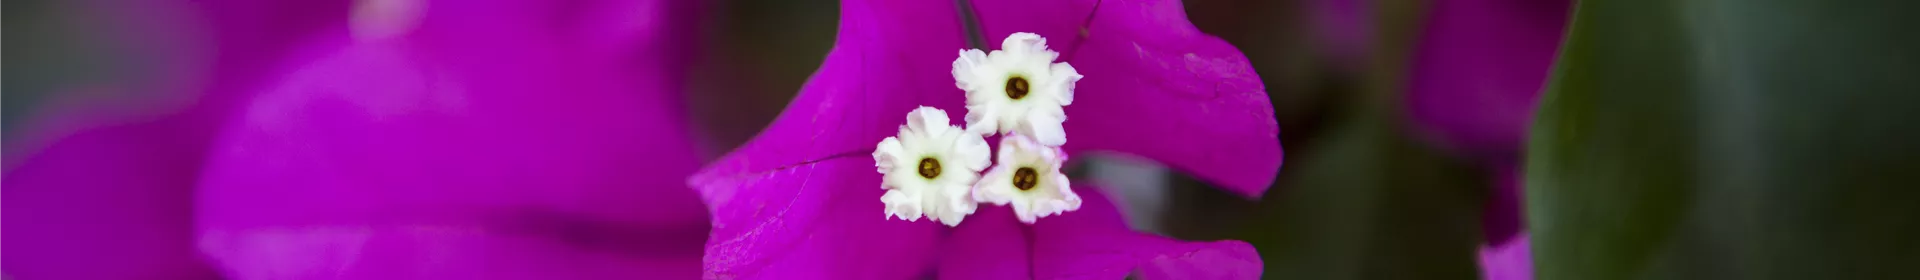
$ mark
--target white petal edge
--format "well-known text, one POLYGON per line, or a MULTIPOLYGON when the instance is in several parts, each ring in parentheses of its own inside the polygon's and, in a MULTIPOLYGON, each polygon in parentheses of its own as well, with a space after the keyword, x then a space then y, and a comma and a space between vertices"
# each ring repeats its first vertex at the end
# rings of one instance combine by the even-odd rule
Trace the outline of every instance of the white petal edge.
POLYGON ((1055 87, 1055 95, 1053 97, 1060 106, 1067 106, 1073 103, 1075 84, 1085 76, 1078 74, 1076 69, 1066 62, 1061 62, 1052 64, 1050 69, 1051 75, 1051 80, 1048 85, 1055 87))
POLYGON ((1023 124, 1021 133, 1030 135, 1041 144, 1050 147, 1057 147, 1063 145, 1067 140, 1063 126, 1064 116, 1056 116, 1054 114, 1036 111, 1027 114, 1027 118, 1023 124))
POLYGON ((942 110, 931 107, 921 106, 908 113, 907 118, 909 127, 915 130, 922 131, 931 136, 939 136, 944 134, 946 129, 950 128, 950 121, 947 114, 942 110))
POLYGON ((998 132, 999 128, 997 120, 990 117, 995 113, 988 105, 968 105, 968 114, 964 117, 967 125, 966 130, 969 133, 983 136, 992 135, 998 132))
POLYGON ((878 173, 886 174, 899 165, 895 159, 901 157, 904 153, 904 148, 897 137, 887 137, 878 144, 875 151, 872 155, 876 163, 876 168, 878 173))
POLYGON ((907 194, 904 190, 887 190, 880 199, 886 205, 885 212, 887 218, 892 218, 897 217, 902 220, 909 221, 917 221, 922 215, 920 207, 914 203, 908 203, 906 202, 920 199, 907 194))
POLYGON ((953 66, 952 74, 956 81, 956 87, 970 93, 975 92, 975 88, 979 87, 986 86, 984 79, 988 79, 979 74, 989 62, 986 53, 981 50, 975 49, 964 49, 959 51, 959 57, 954 61, 953 66))

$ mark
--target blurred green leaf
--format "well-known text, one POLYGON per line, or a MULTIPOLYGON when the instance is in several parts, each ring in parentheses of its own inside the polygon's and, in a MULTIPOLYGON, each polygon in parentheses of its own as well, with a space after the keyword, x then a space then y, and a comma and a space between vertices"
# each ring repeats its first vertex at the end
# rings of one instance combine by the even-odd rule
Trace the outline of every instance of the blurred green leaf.
POLYGON ((1528 166, 1528 205, 1537 275, 1544 279, 1920 279, 1920 114, 1920 37, 1912 29, 1920 24, 1920 1, 1760 0, 1617 0, 1579 2, 1571 31, 1533 129, 1528 166))
POLYGON ((1298 147, 1316 152, 1291 158, 1287 167, 1291 173, 1281 183, 1284 188, 1269 192, 1262 231, 1267 233, 1249 237, 1266 263, 1265 277, 1273 279, 1478 279, 1474 255, 1481 241, 1480 214, 1486 192, 1484 172, 1436 153, 1410 137, 1392 115, 1373 110, 1336 127, 1320 141, 1298 147))

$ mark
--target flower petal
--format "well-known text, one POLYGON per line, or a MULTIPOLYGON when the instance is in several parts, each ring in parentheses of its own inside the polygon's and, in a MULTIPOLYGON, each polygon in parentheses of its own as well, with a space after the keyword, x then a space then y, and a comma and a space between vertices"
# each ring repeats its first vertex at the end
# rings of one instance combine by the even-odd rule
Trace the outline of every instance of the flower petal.
POLYGON ((1525 131, 1531 120, 1533 108, 1545 84, 1570 14, 1570 0, 1537 1, 1465 0, 1437 2, 1428 13, 1421 40, 1415 55, 1409 85, 1408 104, 1411 116, 1424 132, 1444 145, 1489 160, 1516 161, 1524 144, 1525 131))
POLYGON ((1522 184, 1523 174, 1519 172, 1518 167, 1510 165, 1503 165, 1495 168, 1494 180, 1495 184, 1490 191, 1482 219, 1483 232, 1488 243, 1500 244, 1517 235, 1522 234, 1525 229, 1524 222, 1525 218, 1522 200, 1524 196, 1522 184))
POLYGON ((1 202, 0 228, 5 228, 3 274, 10 279, 217 279, 221 276, 193 248, 194 185, 210 142, 220 122, 245 95, 240 89, 250 86, 294 54, 293 46, 334 23, 343 22, 346 5, 339 1, 160 1, 116 1, 108 5, 78 5, 79 17, 100 21, 86 26, 107 28, 112 45, 140 46, 112 52, 150 62, 133 72, 149 74, 107 87, 55 93, 33 108, 16 126, 7 127, 1 202))
POLYGON ((1074 104, 1066 109, 1072 120, 1064 124, 1073 141, 1064 147, 1071 153, 1089 150, 1108 150, 1138 154, 1220 185, 1243 197, 1258 197, 1271 185, 1282 158, 1277 122, 1263 85, 1245 57, 1235 48, 1218 38, 1201 33, 1188 22, 1179 1, 1106 1, 1087 0, 1064 2, 1004 1, 975 1, 986 36, 996 39, 1018 31, 1042 34, 1084 78, 1076 86, 1074 104))
POLYGON ((907 125, 911 130, 924 132, 928 135, 945 135, 948 128, 952 127, 949 117, 945 111, 929 107, 921 107, 909 112, 906 118, 907 125))
POLYGON ((1526 235, 1522 234, 1502 244, 1491 246, 1483 246, 1479 253, 1479 261, 1485 280, 1528 280, 1533 278, 1529 239, 1526 235))
POLYGON ((1037 111, 1027 115, 1026 125, 1025 134, 1030 135, 1041 144, 1056 147, 1065 144, 1068 139, 1065 131, 1061 124, 1064 120, 1055 115, 1037 111))
POLYGON ((933 263, 931 252, 942 226, 931 222, 907 222, 885 219, 880 176, 873 173, 874 162, 865 158, 877 141, 896 134, 902 115, 922 105, 960 113, 965 98, 949 72, 957 51, 965 46, 953 3, 926 1, 844 1, 841 6, 842 19, 834 50, 781 116, 751 141, 703 169, 688 181, 709 205, 716 226, 707 245, 706 266, 709 278, 811 278, 896 279, 922 276, 933 263), (932 32, 928 30, 951 30, 956 32, 932 32))
POLYGON ((959 56, 953 63, 953 68, 951 72, 955 80, 956 87, 964 90, 978 87, 991 86, 986 84, 975 84, 968 82, 985 79, 979 73, 984 70, 980 69, 991 62, 987 60, 986 52, 979 49, 965 49, 958 52, 959 56))
POLYGON ((905 149, 903 145, 897 137, 886 137, 876 147, 875 151, 872 155, 876 163, 876 171, 883 174, 887 173, 891 170, 903 164, 895 161, 894 158, 905 153, 905 149))
POLYGON ((934 245, 943 225, 929 221, 909 222, 885 218, 881 201, 882 189, 876 187, 880 180, 869 168, 873 163, 861 157, 838 157, 757 174, 737 174, 723 178, 697 178, 695 183, 713 203, 714 229, 706 246, 706 277, 727 279, 782 278, 895 279, 921 276, 932 263, 934 245))
POLYGON ((1052 81, 1048 83, 1055 88, 1059 94, 1053 96, 1060 105, 1064 106, 1072 104, 1077 82, 1085 77, 1077 72, 1078 71, 1068 63, 1056 63, 1049 66, 1052 73, 1053 71, 1052 81))
MULTIPOLYGON (((700 25, 706 1, 665 0, 585 0, 553 5, 572 9, 564 12, 548 14, 552 21, 571 23, 571 28, 564 31, 577 31, 580 35, 584 46, 598 50, 610 52, 607 56, 618 57, 635 57, 624 61, 642 66, 657 65, 687 65, 694 56, 683 55, 695 50, 700 25)), ((662 71, 656 74, 669 76, 663 80, 676 81, 690 71, 662 71)))
POLYGON ((982 205, 968 221, 957 226, 941 247, 938 275, 940 279, 1033 279, 1032 269, 1031 229, 1014 218, 1013 210, 1006 206, 988 206, 982 205))
POLYGON ((327 226, 276 228, 255 228, 238 231, 214 230, 202 234, 201 247, 227 265, 229 276, 238 279, 599 279, 613 277, 688 279, 699 277, 698 259, 679 254, 647 254, 656 246, 670 246, 684 235, 699 237, 705 232, 689 231, 663 236, 642 232, 568 232, 580 229, 550 228, 558 232, 529 232, 527 227, 501 232, 463 226, 408 226, 327 226), (598 236, 590 238, 646 240, 653 243, 624 243, 614 242, 568 243, 583 238, 582 234, 644 234, 640 236, 598 236))
POLYGON ((966 107, 967 111, 965 118, 966 122, 966 132, 982 135, 992 135, 999 132, 998 121, 991 121, 989 117, 999 113, 993 110, 993 106, 979 105, 970 105, 966 107))
POLYGON ((218 279, 217 272, 201 260, 192 248, 193 218, 192 190, 211 125, 193 121, 174 111, 154 119, 150 116, 122 117, 127 106, 63 105, 55 103, 49 113, 29 122, 21 138, 47 138, 43 140, 8 140, 48 142, 30 150, 14 150, 22 142, 9 142, 4 187, 0 222, 4 222, 4 265, 6 276, 24 279, 218 279))
POLYGON ((853 154, 868 154, 876 141, 897 134, 903 115, 922 105, 950 112, 965 112, 963 91, 953 86, 953 77, 941 69, 949 69, 956 51, 965 46, 959 33, 926 32, 930 30, 961 30, 952 4, 917 1, 845 1, 841 8, 842 19, 835 47, 784 112, 753 139, 702 170, 700 178, 764 172, 797 164, 853 154))
MULTIPOLYGON (((510 274, 547 270, 622 273, 602 276, 697 275, 698 266, 655 266, 652 259, 697 258, 709 222, 695 193, 681 186, 699 162, 682 121, 670 113, 673 84, 623 78, 629 68, 548 36, 526 28, 500 29, 483 36, 437 25, 465 17, 429 13, 421 30, 398 39, 350 44, 336 37, 329 55, 296 68, 252 100, 215 145, 199 187, 200 247, 228 271, 274 273, 254 276, 273 279, 358 275, 502 273, 510 274), (355 248, 367 252, 364 259, 312 260, 275 258, 287 254, 259 243, 278 239, 319 241, 291 245, 295 251, 355 248), (433 237, 412 231, 420 228, 456 232, 451 237, 433 237), (534 256, 574 262, 516 262, 534 256), (373 239, 340 237, 341 232, 361 232, 373 239), (424 265, 448 270, 415 270, 424 265), (636 273, 641 268, 668 269, 636 273)), ((467 11, 444 5, 442 11, 467 11)))
POLYGON ((990 159, 993 155, 991 148, 983 138, 972 135, 962 135, 956 144, 954 154, 966 155, 966 157, 959 159, 965 166, 968 170, 985 170, 992 162, 990 159))
POLYGON ((1366 56, 1372 47, 1369 36, 1373 34, 1371 12, 1375 3, 1361 0, 1311 0, 1304 3, 1312 30, 1316 51, 1344 71, 1357 71, 1364 65, 1366 56))
POLYGON ((1034 266, 1036 279, 1119 279, 1137 272, 1144 279, 1259 279, 1262 268, 1260 257, 1248 243, 1234 240, 1210 241, 1182 241, 1130 230, 1114 204, 1092 184, 1083 184, 1077 190, 1085 203, 1081 209, 1041 220, 1034 225, 1034 266))

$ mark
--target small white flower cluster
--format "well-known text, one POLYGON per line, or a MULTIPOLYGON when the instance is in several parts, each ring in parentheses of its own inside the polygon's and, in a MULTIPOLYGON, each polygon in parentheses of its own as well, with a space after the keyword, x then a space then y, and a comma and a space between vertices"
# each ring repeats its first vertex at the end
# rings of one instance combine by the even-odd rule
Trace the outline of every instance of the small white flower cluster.
POLYGON ((958 87, 966 92, 967 103, 966 128, 952 127, 944 110, 922 106, 910 112, 897 137, 887 137, 878 144, 873 155, 878 172, 882 174, 886 216, 915 222, 923 214, 930 220, 953 226, 975 211, 979 202, 1012 206, 1018 219, 1031 225, 1039 218, 1079 209, 1082 202, 1061 170, 1067 157, 1059 147, 1067 141, 1062 124, 1066 118, 1063 107, 1072 103, 1074 84, 1082 77, 1067 62, 1053 63, 1059 53, 1048 50, 1044 38, 1032 33, 1014 33, 1005 40, 1000 50, 989 53, 976 49, 961 50, 952 71, 958 87), (999 154, 988 162, 990 150, 984 138, 1000 134, 999 154), (990 163, 997 163, 983 175, 990 163))

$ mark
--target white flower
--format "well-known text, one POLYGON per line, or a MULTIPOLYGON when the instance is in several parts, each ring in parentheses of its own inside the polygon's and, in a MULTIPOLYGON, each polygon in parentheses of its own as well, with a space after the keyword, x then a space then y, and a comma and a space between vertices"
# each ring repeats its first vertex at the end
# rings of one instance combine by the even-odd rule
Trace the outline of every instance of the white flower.
POLYGON ((971 186, 979 177, 978 173, 989 165, 990 148, 980 135, 965 132, 960 128, 949 125, 949 118, 944 111, 929 107, 920 107, 907 114, 907 124, 901 127, 897 137, 887 137, 878 144, 873 155, 879 173, 883 174, 883 189, 888 189, 881 198, 887 217, 898 217, 903 220, 915 221, 924 214, 930 220, 953 226, 961 222, 964 217, 974 212, 977 205, 969 194, 971 186))
POLYGON ((1072 191, 1069 180, 1060 170, 1067 157, 1059 148, 1045 146, 1030 138, 1019 134, 1003 136, 996 160, 997 165, 976 184, 973 199, 998 205, 1006 205, 1010 203, 1019 220, 1032 225, 1039 218, 1075 210, 1081 206, 1081 198, 1072 191))
POLYGON ((1047 49, 1044 38, 1032 33, 1015 33, 1006 38, 1000 50, 987 53, 977 49, 962 50, 954 63, 953 75, 959 88, 966 91, 968 113, 965 117, 968 132, 984 135, 1018 133, 1031 136, 1046 146, 1058 146, 1064 144, 1066 140, 1062 124, 1066 119, 1062 106, 1070 105, 1073 99, 1074 83, 1083 77, 1066 62, 1052 63, 1059 55, 1047 49))

